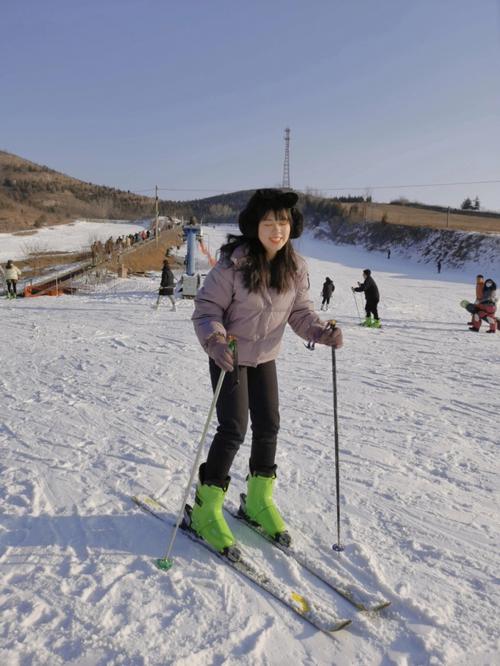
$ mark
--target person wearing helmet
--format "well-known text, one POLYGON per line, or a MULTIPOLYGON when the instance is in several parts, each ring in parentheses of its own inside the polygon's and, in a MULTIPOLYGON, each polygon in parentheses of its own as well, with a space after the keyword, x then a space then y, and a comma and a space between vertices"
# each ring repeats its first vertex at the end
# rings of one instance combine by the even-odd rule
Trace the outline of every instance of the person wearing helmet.
POLYGON ((245 518, 257 524, 270 536, 284 543, 291 543, 284 520, 274 502, 273 495, 277 467, 275 460, 280 421, 276 367, 275 363, 287 322, 300 338, 338 348, 343 344, 341 330, 320 319, 309 296, 309 282, 306 262, 294 250, 291 240, 300 237, 303 227, 303 217, 296 205, 299 197, 294 192, 275 189, 260 189, 254 193, 239 216, 240 236, 230 235, 220 251, 220 259, 207 276, 195 299, 195 307, 192 319, 197 337, 208 355, 211 381, 214 389, 222 370, 226 372, 217 404, 218 427, 206 460, 200 467, 195 501, 190 520, 190 527, 217 550, 238 558, 239 554, 234 537, 223 516, 222 507, 230 480, 229 472, 235 456, 245 437, 249 415, 252 425, 252 438, 246 496, 242 495, 241 511, 245 518), (237 358, 228 344, 228 336, 235 336, 237 343, 237 358))
POLYGON ((363 272, 363 282, 358 282, 358 287, 353 287, 351 288, 353 292, 364 292, 366 301, 365 306, 366 317, 362 325, 367 327, 380 328, 381 324, 378 313, 379 291, 377 286, 371 274, 371 270, 366 268, 363 272), (372 322, 372 314, 374 318, 372 322))
POLYGON ((479 332, 483 320, 489 324, 489 329, 485 332, 490 333, 495 333, 497 329, 497 320, 495 316, 497 305, 496 284, 491 278, 487 278, 484 282, 482 290, 482 297, 475 302, 475 311, 472 318, 472 323, 470 329, 473 332, 479 332))

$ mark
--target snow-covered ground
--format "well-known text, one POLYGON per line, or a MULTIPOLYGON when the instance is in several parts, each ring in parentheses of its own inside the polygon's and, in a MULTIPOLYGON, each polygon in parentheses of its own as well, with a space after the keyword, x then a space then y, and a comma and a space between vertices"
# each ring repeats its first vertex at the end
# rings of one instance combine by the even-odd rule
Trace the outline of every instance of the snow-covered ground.
POLYGON ((28 235, 20 234, 0 233, 0 262, 4 262, 9 259, 18 260, 27 258, 30 253, 37 253, 51 251, 70 252, 75 251, 88 250, 91 244, 96 240, 104 241, 111 236, 116 239, 119 235, 126 235, 140 231, 149 226, 150 221, 137 222, 119 221, 95 221, 77 220, 69 224, 44 227, 28 235))
MULTIPOLYGON (((336 554, 335 485, 330 350, 318 346, 313 353, 288 329, 278 363, 282 415, 276 497, 294 536, 332 570, 338 562, 392 600, 392 606, 376 617, 357 612, 240 524, 232 527, 254 561, 304 595, 316 596, 340 616, 353 618, 352 626, 331 638, 316 631, 179 533, 174 547, 175 564, 168 574, 157 571, 152 560, 164 554, 171 533, 164 526, 131 505, 130 494, 147 491, 163 496, 172 518, 178 511, 211 398, 205 354, 195 338, 191 324, 192 302, 182 300, 174 313, 166 303, 153 310, 159 279, 120 279, 92 294, 1 302, 0 443, 0 664, 134 665, 280 664, 438 666, 486 666, 500 663, 498 611, 500 604, 500 525, 498 395, 500 335, 469 334, 459 300, 474 297, 473 275, 482 267, 438 275, 411 261, 333 245, 306 237, 297 243, 310 268, 311 292, 319 309, 321 283, 328 274, 337 284, 331 312, 344 329, 345 347, 337 353, 341 460, 341 522, 345 553, 336 554), (372 268, 381 291, 382 331, 361 329, 351 288, 365 267, 372 268)), ((228 496, 234 502, 244 488, 249 453, 248 441, 235 460, 228 496)), ((212 249, 221 242, 221 232, 207 229, 212 249)))

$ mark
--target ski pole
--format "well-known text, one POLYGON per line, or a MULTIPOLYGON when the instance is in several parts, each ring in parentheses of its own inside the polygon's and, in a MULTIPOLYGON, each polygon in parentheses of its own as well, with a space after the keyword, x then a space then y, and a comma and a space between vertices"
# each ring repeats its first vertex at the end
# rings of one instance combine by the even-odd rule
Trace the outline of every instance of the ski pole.
POLYGON ((339 448, 338 425, 337 392, 336 369, 336 357, 335 348, 332 346, 332 373, 333 395, 334 427, 335 457, 336 487, 336 502, 337 524, 337 543, 332 546, 333 550, 339 552, 344 550, 340 540, 340 482, 339 459, 339 448))
MULTIPOLYGON (((189 480, 184 495, 174 528, 165 556, 156 560, 157 567, 163 570, 168 571, 173 565, 173 561, 170 557, 173 547, 178 529, 182 521, 185 505, 188 499, 192 484, 199 466, 199 462, 206 436, 212 417, 222 386, 226 374, 226 370, 221 370, 205 424, 200 440, 189 480)), ((234 355, 236 347, 236 339, 230 335, 228 338, 228 345, 234 355)))
POLYGON ((361 316, 360 314, 357 300, 353 288, 351 288, 351 289, 355 303, 358 316, 360 323, 362 320, 361 316))
MULTIPOLYGON (((336 358, 335 347, 332 346, 332 373, 333 395, 334 429, 335 455, 336 490, 336 504, 337 526, 337 543, 331 547, 338 552, 345 550, 341 544, 340 539, 340 483, 339 460, 338 416, 337 399, 336 364, 336 358)), ((315 340, 310 340, 305 346, 309 351, 314 351, 315 347, 315 340)), ((336 325, 336 320, 332 319, 327 324, 328 328, 334 329, 336 325)))

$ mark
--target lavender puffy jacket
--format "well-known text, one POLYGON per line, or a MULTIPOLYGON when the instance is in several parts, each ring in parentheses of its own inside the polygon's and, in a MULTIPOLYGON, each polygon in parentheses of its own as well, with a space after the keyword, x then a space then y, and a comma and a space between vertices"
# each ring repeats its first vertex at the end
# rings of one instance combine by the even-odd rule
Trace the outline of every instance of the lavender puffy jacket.
POLYGON ((195 299, 195 308, 192 318, 197 336, 202 345, 206 350, 206 339, 215 332, 234 335, 238 342, 238 361, 240 365, 253 366, 273 360, 278 356, 285 327, 288 322, 296 334, 306 340, 316 339, 324 329, 324 325, 313 309, 313 304, 308 295, 309 285, 306 263, 302 257, 297 256, 298 270, 293 288, 280 294, 272 288, 250 293, 244 286, 241 272, 237 270, 245 259, 246 252, 244 246, 240 246, 233 253, 230 260, 221 259, 207 276, 195 299))

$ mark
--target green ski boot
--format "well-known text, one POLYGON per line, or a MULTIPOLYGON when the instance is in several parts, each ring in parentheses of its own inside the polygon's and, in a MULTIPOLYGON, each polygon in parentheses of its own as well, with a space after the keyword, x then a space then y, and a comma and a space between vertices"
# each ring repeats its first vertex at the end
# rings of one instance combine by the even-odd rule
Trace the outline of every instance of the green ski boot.
POLYGON ((369 316, 367 316, 363 322, 360 324, 365 327, 370 327, 372 326, 372 322, 371 315, 369 316))
POLYGON ((260 527, 268 536, 286 546, 291 545, 291 536, 286 530, 286 526, 280 513, 273 500, 273 490, 276 479, 275 469, 272 476, 262 476, 255 472, 251 473, 247 478, 247 495, 242 494, 241 497, 240 513, 252 523, 260 527))
POLYGON ((230 551, 236 551, 235 543, 235 539, 223 515, 223 505, 230 479, 228 478, 224 488, 214 485, 207 485, 200 482, 197 486, 196 491, 195 502, 191 514, 190 528, 194 530, 199 536, 210 544, 215 549, 220 553, 229 554, 230 551))
POLYGON ((374 328, 379 329, 381 328, 381 324, 380 319, 374 319, 372 324, 371 327, 374 328))

